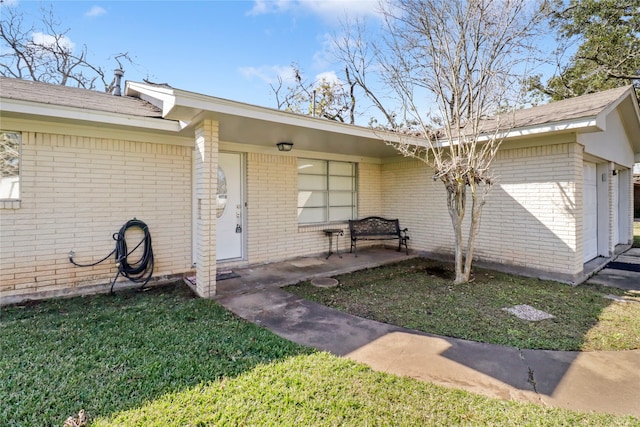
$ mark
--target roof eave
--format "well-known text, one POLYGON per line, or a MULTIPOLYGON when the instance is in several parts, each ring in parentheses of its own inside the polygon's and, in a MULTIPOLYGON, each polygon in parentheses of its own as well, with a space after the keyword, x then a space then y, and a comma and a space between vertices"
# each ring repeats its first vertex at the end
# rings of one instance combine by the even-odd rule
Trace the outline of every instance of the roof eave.
POLYGON ((219 115, 229 115, 294 126, 345 134, 367 138, 383 139, 382 134, 388 138, 397 138, 397 134, 379 132, 370 128, 328 120, 260 106, 179 90, 174 90, 175 99, 174 104, 170 117, 178 120, 191 121, 200 114, 219 115))
POLYGON ((518 127, 502 131, 487 133, 480 137, 478 141, 485 141, 492 139, 506 140, 511 139, 531 137, 552 133, 594 132, 603 130, 596 117, 585 117, 579 119, 569 120, 558 122, 539 124, 528 126, 518 127))
POLYGON ((93 110, 81 108, 38 103, 36 102, 4 98, 0 98, 2 105, 2 112, 10 112, 16 114, 47 117, 61 119, 78 120, 86 122, 92 122, 113 125, 174 132, 179 132, 181 128, 178 122, 159 118, 145 117, 137 117, 123 114, 93 110))
POLYGON ((164 118, 180 121, 183 127, 206 116, 214 117, 228 115, 281 124, 345 134, 359 137, 383 140, 398 141, 406 139, 406 136, 390 132, 380 131, 365 127, 337 122, 265 107, 230 100, 178 89, 127 81, 126 94, 132 96, 138 96, 162 109, 164 118))

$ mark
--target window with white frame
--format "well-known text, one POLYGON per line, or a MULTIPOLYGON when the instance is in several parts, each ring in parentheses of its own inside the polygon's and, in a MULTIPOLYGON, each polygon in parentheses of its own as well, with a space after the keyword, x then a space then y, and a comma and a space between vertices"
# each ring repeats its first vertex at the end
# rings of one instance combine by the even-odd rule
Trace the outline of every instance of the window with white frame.
POLYGON ((308 159, 298 158, 298 223, 306 224, 345 221, 356 217, 357 208, 356 203, 357 199, 356 164, 348 162, 308 159))
POLYGON ((0 131, 0 200, 19 200, 20 196, 20 168, 21 134, 18 132, 0 131))

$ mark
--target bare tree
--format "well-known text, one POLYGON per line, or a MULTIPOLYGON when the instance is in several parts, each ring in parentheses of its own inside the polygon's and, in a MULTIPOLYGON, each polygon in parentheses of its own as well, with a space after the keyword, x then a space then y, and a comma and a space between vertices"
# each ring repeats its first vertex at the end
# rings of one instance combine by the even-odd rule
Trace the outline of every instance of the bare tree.
POLYGON ((354 92, 356 87, 360 89, 378 111, 383 114, 388 126, 392 128, 397 128, 397 114, 389 109, 382 94, 373 88, 368 79, 369 73, 382 53, 377 49, 376 42, 367 38, 367 30, 366 23, 359 19, 343 24, 343 33, 334 37, 335 56, 338 60, 346 65, 345 74, 351 86, 351 91, 354 92))
POLYGON ((405 156, 419 159, 434 170, 433 179, 443 182, 447 195, 447 205, 455 236, 455 283, 470 281, 475 241, 479 230, 481 213, 494 179, 491 167, 506 130, 512 125, 512 114, 517 96, 521 94, 527 59, 534 48, 530 43, 538 25, 544 18, 542 11, 546 3, 535 5, 529 0, 399 0, 394 2, 381 2, 381 10, 385 20, 384 42, 376 46, 359 39, 348 38, 337 41, 341 57, 364 90, 364 94, 381 110, 388 122, 384 127, 404 136, 398 141, 381 135, 405 156), (400 117, 376 97, 374 88, 366 82, 365 75, 375 58, 375 68, 385 88, 391 89, 396 99, 400 117), (465 244, 464 221, 469 196, 471 201, 470 222, 465 244), (418 144, 409 135, 423 137, 418 144))
MULTIPOLYGON (((70 85, 90 89, 97 89, 100 85, 107 93, 114 89, 114 79, 112 73, 97 65, 92 64, 88 58, 87 46, 83 45, 77 52, 68 35, 70 29, 62 30, 59 23, 55 18, 52 8, 42 11, 41 22, 42 26, 39 30, 33 25, 25 26, 25 17, 13 6, 3 6, 3 18, 0 24, 0 75, 16 78, 62 85, 70 85)), ((111 59, 115 60, 119 69, 123 69, 123 62, 133 63, 127 52, 114 55, 111 59)))

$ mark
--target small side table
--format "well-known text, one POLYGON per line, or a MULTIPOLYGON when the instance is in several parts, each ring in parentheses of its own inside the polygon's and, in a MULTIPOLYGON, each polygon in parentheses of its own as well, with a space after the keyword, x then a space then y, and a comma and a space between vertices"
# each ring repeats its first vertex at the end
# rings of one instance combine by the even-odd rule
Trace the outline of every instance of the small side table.
POLYGON ((336 253, 341 259, 342 257, 340 253, 339 250, 338 236, 344 236, 344 230, 340 229, 324 229, 323 231, 329 239, 329 249, 328 254, 326 257, 327 260, 333 253, 333 236, 335 236, 336 244, 336 253))

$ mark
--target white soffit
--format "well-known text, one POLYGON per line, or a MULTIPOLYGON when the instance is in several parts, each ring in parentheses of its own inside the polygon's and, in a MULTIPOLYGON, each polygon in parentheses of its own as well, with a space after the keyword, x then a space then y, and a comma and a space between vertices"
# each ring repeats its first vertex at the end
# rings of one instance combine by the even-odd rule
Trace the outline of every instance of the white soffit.
MULTIPOLYGON (((132 96, 136 95, 162 109, 164 118, 190 123, 206 114, 216 117, 217 115, 242 117, 248 119, 312 129, 383 141, 385 139, 395 141, 406 140, 408 136, 374 130, 370 128, 337 122, 254 105, 172 88, 151 85, 127 81, 126 94, 132 96)), ((418 138, 411 138, 413 142, 423 145, 418 138)))
POLYGON ((276 143, 283 141, 290 141, 294 143, 296 152, 330 153, 367 158, 393 158, 400 155, 396 149, 386 144, 385 140, 410 142, 419 145, 425 145, 425 141, 418 138, 375 130, 370 128, 337 122, 205 95, 166 87, 137 83, 127 83, 126 95, 139 97, 162 109, 164 118, 180 121, 183 128, 190 135, 193 131, 193 127, 202 120, 211 119, 220 122, 219 135, 221 140, 244 144, 274 148, 276 143))

